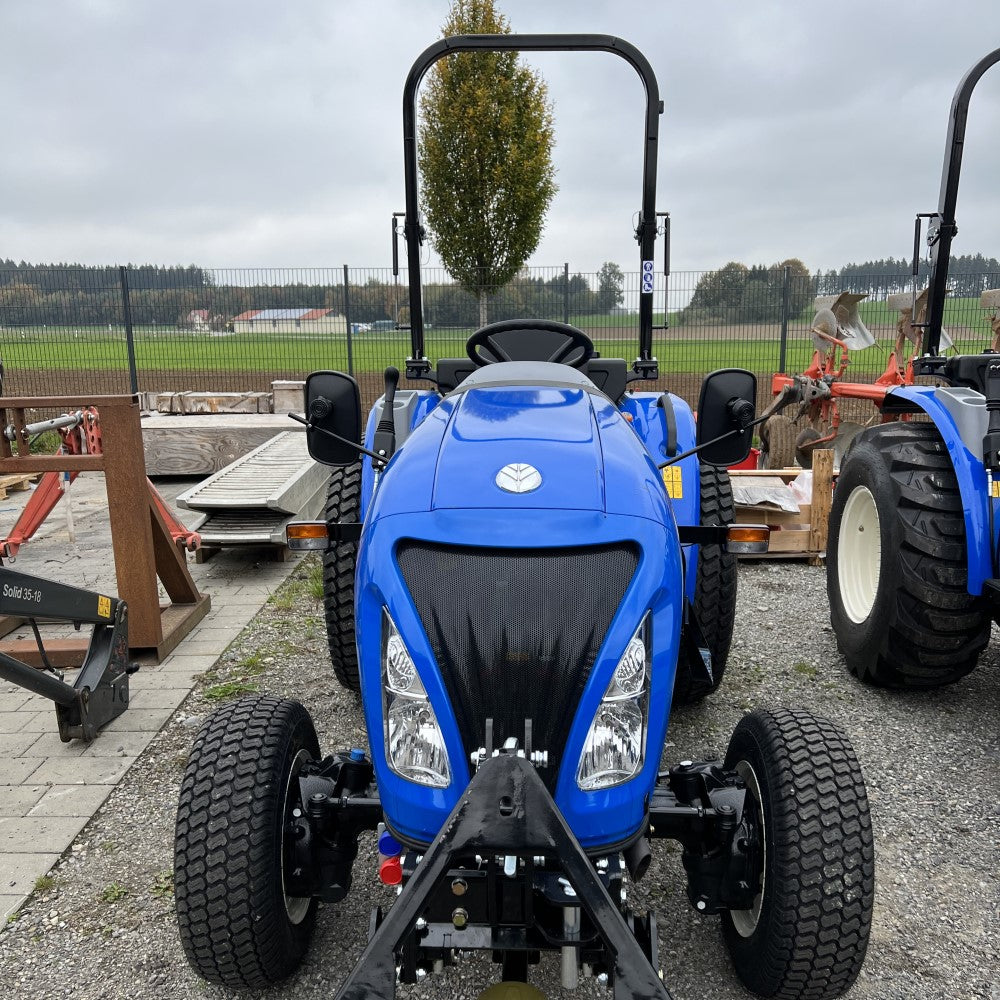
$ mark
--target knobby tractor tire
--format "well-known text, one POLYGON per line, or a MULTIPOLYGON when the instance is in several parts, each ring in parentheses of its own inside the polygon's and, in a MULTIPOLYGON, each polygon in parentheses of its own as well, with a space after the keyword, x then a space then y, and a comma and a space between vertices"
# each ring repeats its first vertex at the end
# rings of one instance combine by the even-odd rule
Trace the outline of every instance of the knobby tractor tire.
POLYGON ((175 835, 175 897, 180 938, 188 961, 203 978, 230 988, 261 987, 283 980, 296 969, 307 949, 315 924, 316 900, 286 897, 283 885, 283 835, 293 808, 299 805, 295 777, 305 760, 319 758, 318 740, 309 714, 299 703, 261 696, 230 702, 211 715, 198 733, 181 785, 175 835))
MULTIPOLYGON (((356 693, 360 691, 360 682, 356 644, 354 599, 356 558, 358 546, 356 542, 331 543, 323 558, 324 603, 328 642, 334 674, 343 687, 356 693)), ((361 464, 357 463, 347 466, 334 468, 330 480, 325 515, 328 526, 343 521, 360 522, 361 464)))
POLYGON ((842 466, 831 509, 827 565, 827 585, 833 629, 850 671, 867 683, 889 687, 930 688, 958 680, 972 670, 989 639, 991 617, 982 599, 968 595, 968 571, 963 504, 948 451, 937 429, 929 423, 900 423, 877 427, 857 437, 842 466))
POLYGON ((742 718, 730 741, 724 766, 741 774, 748 785, 748 805, 762 834, 763 879, 752 909, 725 912, 722 917, 723 937, 739 977, 751 991, 782 1000, 822 1000, 841 996, 857 978, 867 949, 874 898, 874 854, 872 828, 862 773, 848 738, 833 723, 800 711, 779 710, 772 712, 759 710, 742 718))
POLYGON ((777 469, 791 467, 795 461, 797 431, 796 426, 791 419, 780 413, 769 418, 762 427, 761 438, 765 446, 762 468, 777 469))
MULTIPOLYGON (((719 545, 700 545, 699 549, 693 609, 712 657, 714 683, 710 688, 695 682, 685 657, 679 660, 676 671, 673 698, 674 704, 689 704, 699 700, 718 687, 722 680, 731 644, 736 614, 737 570, 736 556, 719 545)), ((734 502, 728 470, 704 465, 700 469, 700 524, 705 525, 728 525, 734 522, 734 502)))

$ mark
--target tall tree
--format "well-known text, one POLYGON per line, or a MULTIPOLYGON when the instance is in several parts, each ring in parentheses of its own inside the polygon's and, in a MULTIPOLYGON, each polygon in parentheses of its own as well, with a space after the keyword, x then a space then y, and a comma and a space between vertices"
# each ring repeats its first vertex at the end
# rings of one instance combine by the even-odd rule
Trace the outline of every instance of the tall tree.
POLYGON ((598 273, 598 307, 600 311, 607 312, 624 300, 624 274, 619 266, 613 262, 605 262, 601 267, 598 273))
MULTIPOLYGON (((546 211, 556 190, 551 154, 553 143, 552 112, 545 83, 537 73, 521 65, 515 52, 456 53, 436 62, 422 94, 419 151, 424 214, 436 250, 448 272, 479 301, 480 325, 487 323, 487 297, 512 279, 539 243, 546 211)), ((493 0, 453 0, 443 34, 504 34, 510 32, 508 21, 494 9, 493 0)))

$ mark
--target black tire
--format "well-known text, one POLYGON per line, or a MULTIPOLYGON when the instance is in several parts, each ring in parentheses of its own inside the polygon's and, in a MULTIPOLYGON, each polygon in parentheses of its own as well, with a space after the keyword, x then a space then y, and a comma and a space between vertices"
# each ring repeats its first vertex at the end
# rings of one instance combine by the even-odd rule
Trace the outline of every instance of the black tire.
POLYGON ((930 688, 953 682, 970 673, 989 640, 991 617, 982 599, 969 595, 963 502, 947 448, 933 424, 901 422, 874 428, 858 436, 844 461, 832 503, 827 556, 827 586, 833 629, 850 671, 865 682, 886 687, 930 688), (870 514, 873 505, 878 525, 870 514))
POLYGON ((318 759, 320 749, 309 713, 296 702, 261 696, 234 701, 211 714, 198 734, 182 780, 175 833, 174 885, 179 934, 188 962, 206 980, 231 988, 260 987, 283 980, 297 968, 307 949, 315 925, 316 899, 286 898, 283 888, 283 832, 296 800, 292 779, 306 759, 318 759))
POLYGON ((809 426, 799 433, 795 441, 795 459, 803 469, 811 469, 813 464, 813 456, 814 448, 808 446, 824 436, 816 429, 809 426))
MULTIPOLYGON (((356 542, 343 542, 330 545, 323 558, 324 605, 328 642, 333 669, 338 682, 345 688, 356 693, 360 691, 360 680, 356 645, 354 600, 356 559, 358 546, 356 542)), ((327 525, 343 521, 360 522, 361 464, 357 463, 349 466, 334 468, 331 475, 325 512, 327 525)))
MULTIPOLYGON (((712 656, 714 684, 709 688, 693 679, 688 661, 682 656, 677 665, 672 702, 681 705, 697 702, 719 686, 722 680, 731 644, 736 613, 737 575, 736 555, 726 552, 721 545, 700 545, 699 549, 693 610, 712 656)), ((728 525, 734 522, 734 502, 728 470, 702 464, 700 468, 700 524, 705 525, 728 525)))
POLYGON ((796 426, 791 419, 780 413, 769 418, 762 427, 761 438, 764 445, 762 468, 769 469, 779 469, 791 467, 795 461, 797 431, 796 426))
POLYGON ((801 711, 778 710, 773 712, 759 710, 743 717, 733 733, 725 760, 725 769, 738 771, 747 782, 755 821, 762 824, 763 886, 752 909, 722 913, 723 937, 740 980, 751 990, 762 996, 793 1000, 822 1000, 841 996, 856 980, 865 956, 871 924, 874 895, 874 850, 870 814, 862 773, 849 740, 834 724, 801 711))

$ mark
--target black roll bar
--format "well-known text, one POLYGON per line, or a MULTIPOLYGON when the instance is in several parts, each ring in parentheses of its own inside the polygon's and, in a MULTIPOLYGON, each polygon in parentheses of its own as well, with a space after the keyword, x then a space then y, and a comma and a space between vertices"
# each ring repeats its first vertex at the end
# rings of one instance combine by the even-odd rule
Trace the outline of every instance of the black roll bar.
POLYGON ((405 212, 404 231, 407 253, 410 311, 411 354, 406 364, 407 378, 424 378, 431 368, 425 356, 420 269, 420 246, 424 233, 419 221, 416 134, 416 94, 423 76, 436 61, 451 53, 475 51, 604 51, 616 54, 630 63, 642 79, 646 93, 646 108, 641 210, 636 235, 640 248, 640 269, 643 275, 640 297, 640 351, 636 366, 655 376, 655 368, 652 364, 652 293, 653 251, 656 233, 655 195, 659 117, 663 110, 656 79, 650 63, 637 48, 617 36, 586 34, 472 34, 447 37, 427 47, 414 62, 405 81, 403 100, 403 123, 405 190, 405 212))
POLYGON ((970 98, 974 89, 985 72, 1000 60, 1000 48, 978 61, 964 76, 955 93, 951 106, 937 213, 930 217, 927 239, 931 249, 931 275, 928 295, 926 329, 924 342, 926 355, 937 356, 939 349, 952 241, 957 232, 955 213, 970 98))

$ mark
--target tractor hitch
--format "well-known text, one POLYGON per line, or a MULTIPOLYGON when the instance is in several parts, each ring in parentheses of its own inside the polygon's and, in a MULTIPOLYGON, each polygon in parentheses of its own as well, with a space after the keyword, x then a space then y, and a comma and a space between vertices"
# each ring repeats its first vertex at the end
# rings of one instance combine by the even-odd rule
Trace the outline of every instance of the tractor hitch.
POLYGON ((505 975, 524 977, 528 964, 539 950, 562 950, 564 973, 575 975, 582 956, 598 950, 604 960, 591 966, 598 978, 613 989, 615 1000, 628 1000, 639 996, 652 1000, 669 1000, 669 995, 650 961, 655 957, 655 921, 624 914, 609 893, 610 876, 596 868, 571 831, 531 762, 517 755, 503 752, 482 762, 446 823, 419 863, 408 855, 405 863, 412 874, 388 913, 375 912, 369 944, 337 995, 338 1000, 392 1000, 398 976, 402 981, 420 981, 463 949, 486 948, 502 954, 505 975), (486 919, 482 924, 469 919, 481 906, 486 919), (440 910, 444 899, 453 899, 450 909, 440 910), (535 891, 536 878, 545 886, 542 894, 535 891), (558 905, 552 905, 549 896, 559 896, 558 905))

